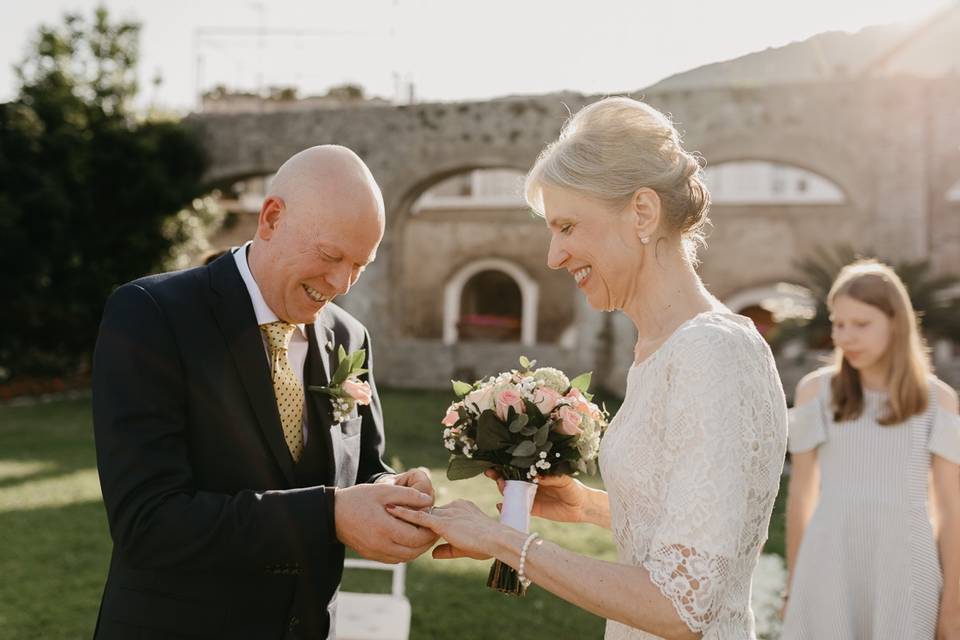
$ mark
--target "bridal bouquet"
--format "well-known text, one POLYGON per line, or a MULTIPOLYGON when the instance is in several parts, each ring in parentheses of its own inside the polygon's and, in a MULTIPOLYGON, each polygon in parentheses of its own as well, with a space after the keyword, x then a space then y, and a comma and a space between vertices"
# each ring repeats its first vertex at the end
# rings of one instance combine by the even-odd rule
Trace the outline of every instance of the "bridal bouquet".
MULTIPOLYGON (((459 400, 450 405, 442 422, 444 446, 451 452, 447 475, 451 481, 473 477, 492 467, 507 480, 500 521, 524 532, 529 530, 530 513, 536 492, 538 476, 564 474, 595 473, 601 435, 607 425, 608 413, 594 404, 588 390, 591 374, 582 374, 571 381, 562 371, 547 367, 534 369, 535 361, 520 357, 521 370, 512 370, 470 384, 454 380, 453 389, 459 400)), ((491 570, 487 586, 508 593, 523 595, 525 590, 513 568, 496 560, 491 570)))

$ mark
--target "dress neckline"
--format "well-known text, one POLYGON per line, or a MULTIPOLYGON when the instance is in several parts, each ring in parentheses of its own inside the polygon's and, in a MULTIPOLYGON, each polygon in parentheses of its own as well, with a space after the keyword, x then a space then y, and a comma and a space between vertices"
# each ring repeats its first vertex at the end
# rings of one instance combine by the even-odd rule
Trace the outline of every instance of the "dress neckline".
POLYGON ((644 367, 655 359, 680 332, 684 328, 694 323, 702 317, 710 315, 716 315, 749 320, 743 316, 738 315, 726 310, 711 309, 706 311, 700 312, 680 324, 655 350, 640 362, 633 360, 628 373, 644 367))

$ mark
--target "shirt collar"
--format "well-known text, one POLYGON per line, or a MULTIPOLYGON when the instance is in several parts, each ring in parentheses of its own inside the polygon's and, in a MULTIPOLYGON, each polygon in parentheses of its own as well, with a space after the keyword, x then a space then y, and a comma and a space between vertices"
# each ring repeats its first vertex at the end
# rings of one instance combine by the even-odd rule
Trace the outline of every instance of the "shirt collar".
MULTIPOLYGON (((233 250, 233 254, 237 267, 249 293, 254 308, 257 324, 262 325, 278 321, 278 317, 270 308, 264 299, 260 289, 249 267, 247 256, 248 247, 253 243, 249 241, 242 246, 233 250)), ((306 339, 305 324, 295 324, 301 336, 306 339)))

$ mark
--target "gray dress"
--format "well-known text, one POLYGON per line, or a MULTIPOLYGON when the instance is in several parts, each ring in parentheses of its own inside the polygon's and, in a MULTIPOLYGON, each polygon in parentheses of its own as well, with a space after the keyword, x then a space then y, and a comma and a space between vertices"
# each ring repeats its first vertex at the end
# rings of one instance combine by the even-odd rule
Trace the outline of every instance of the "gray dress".
POLYGON ((783 640, 885 640, 932 639, 935 635, 942 576, 928 509, 929 475, 932 452, 960 464, 960 417, 940 409, 933 389, 927 411, 898 425, 882 427, 876 420, 884 413, 886 393, 866 390, 864 411, 858 419, 835 424, 829 404, 829 385, 825 383, 816 399, 790 411, 789 451, 794 454, 816 449, 822 484, 818 504, 802 536, 783 631, 783 640))

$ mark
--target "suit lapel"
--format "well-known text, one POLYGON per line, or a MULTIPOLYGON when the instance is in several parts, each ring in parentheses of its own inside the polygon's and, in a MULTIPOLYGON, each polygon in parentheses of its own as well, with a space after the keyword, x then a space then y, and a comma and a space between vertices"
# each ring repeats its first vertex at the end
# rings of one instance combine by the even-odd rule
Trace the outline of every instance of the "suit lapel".
POLYGON ((291 486, 295 484, 293 461, 284 438, 268 362, 251 300, 230 252, 209 265, 211 287, 214 292, 213 311, 225 339, 238 373, 256 416, 260 429, 269 449, 291 486))
POLYGON ((304 374, 309 400, 312 404, 314 420, 310 425, 311 436, 318 438, 323 461, 325 484, 332 487, 336 478, 336 453, 331 430, 335 426, 332 422, 331 399, 324 394, 310 391, 309 386, 329 386, 332 352, 326 345, 333 343, 333 331, 327 327, 323 321, 324 314, 322 313, 314 324, 306 326, 308 335, 308 356, 304 374))

